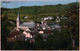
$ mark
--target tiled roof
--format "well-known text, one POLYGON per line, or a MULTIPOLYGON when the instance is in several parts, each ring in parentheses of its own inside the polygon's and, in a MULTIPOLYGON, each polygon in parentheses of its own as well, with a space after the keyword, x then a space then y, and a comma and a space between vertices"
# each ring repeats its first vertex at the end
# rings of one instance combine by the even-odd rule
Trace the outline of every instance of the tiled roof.
POLYGON ((8 37, 12 37, 16 36, 20 34, 17 30, 16 32, 11 32, 13 33, 8 34, 8 37))
POLYGON ((35 32, 30 32, 30 33, 32 36, 35 35, 35 32))
POLYGON ((31 22, 25 22, 20 25, 22 27, 27 27, 31 28, 35 26, 35 24, 32 20, 31 22))
POLYGON ((44 33, 48 33, 48 34, 52 32, 52 30, 47 30, 49 31, 45 31, 44 33))

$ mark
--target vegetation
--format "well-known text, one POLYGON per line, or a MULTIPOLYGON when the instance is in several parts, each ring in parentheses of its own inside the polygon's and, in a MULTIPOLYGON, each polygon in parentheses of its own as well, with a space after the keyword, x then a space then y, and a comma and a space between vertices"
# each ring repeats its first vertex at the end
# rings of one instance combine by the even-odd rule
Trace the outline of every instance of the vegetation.
MULTIPOLYGON (((37 6, 31 6, 25 7, 27 6, 21 6, 23 7, 13 9, 1 8, 1 30, 2 30, 1 33, 1 42, 2 46, 1 44, 1 49, 6 50, 4 49, 10 50, 8 49, 12 50, 11 49, 28 50, 66 50, 64 49, 69 50, 75 49, 78 50, 79 48, 79 3, 75 2, 77 3, 72 3, 64 5, 59 4, 57 5, 53 5, 37 6), (62 15, 68 17, 68 19, 66 20, 61 20, 59 24, 62 26, 67 26, 66 28, 62 27, 61 30, 62 31, 53 31, 53 35, 49 35, 47 38, 47 41, 43 41, 44 38, 40 35, 38 34, 35 38, 35 43, 30 43, 27 41, 21 41, 11 42, 7 42, 7 35, 8 35, 10 31, 14 29, 15 26, 16 28, 16 24, 12 24, 8 21, 11 21, 15 23, 16 23, 17 13, 18 9, 19 10, 21 21, 24 21, 22 22, 27 21, 34 20, 36 22, 40 22, 41 20, 41 18, 48 16, 52 16, 56 18, 57 16, 61 17, 62 15), (72 42, 73 38, 75 41, 75 47, 73 47, 73 40, 72 42), (28 16, 28 19, 23 19, 24 16, 28 16)), ((50 20, 52 21, 56 20, 54 19, 55 20, 50 20)))

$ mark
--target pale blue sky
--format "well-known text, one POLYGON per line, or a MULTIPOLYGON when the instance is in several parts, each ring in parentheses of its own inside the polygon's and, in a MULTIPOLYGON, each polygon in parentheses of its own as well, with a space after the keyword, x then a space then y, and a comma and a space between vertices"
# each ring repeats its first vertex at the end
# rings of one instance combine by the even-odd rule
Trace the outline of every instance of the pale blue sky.
POLYGON ((66 4, 78 1, 79 0, 73 0, 69 1, 69 0, 68 1, 66 0, 64 1, 5 1, 4 4, 2 0, 1 3, 1 7, 10 8, 18 8, 22 6, 36 6, 47 5, 51 5, 62 4, 66 4))

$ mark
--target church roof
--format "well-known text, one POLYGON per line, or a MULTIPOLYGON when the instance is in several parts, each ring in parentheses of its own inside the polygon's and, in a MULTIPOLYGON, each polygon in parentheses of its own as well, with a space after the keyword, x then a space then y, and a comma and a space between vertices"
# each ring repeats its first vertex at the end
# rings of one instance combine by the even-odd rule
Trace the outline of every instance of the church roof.
POLYGON ((31 22, 25 22, 20 25, 22 27, 26 27, 31 28, 35 26, 35 24, 32 20, 31 22))

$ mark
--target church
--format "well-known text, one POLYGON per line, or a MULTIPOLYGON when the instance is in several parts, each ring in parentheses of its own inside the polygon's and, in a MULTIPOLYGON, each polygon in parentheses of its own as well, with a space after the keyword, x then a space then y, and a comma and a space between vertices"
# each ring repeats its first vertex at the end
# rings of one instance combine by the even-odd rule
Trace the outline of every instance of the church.
POLYGON ((14 32, 11 32, 8 34, 7 41, 11 41, 22 40, 26 40, 24 41, 29 40, 31 41, 29 42, 34 41, 35 41, 33 38, 33 34, 30 33, 32 33, 30 29, 30 28, 34 28, 35 24, 33 21, 27 22, 25 22, 21 23, 21 18, 20 20, 19 12, 18 14, 16 22, 16 26, 18 27, 14 28, 14 32))

